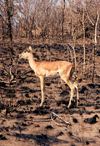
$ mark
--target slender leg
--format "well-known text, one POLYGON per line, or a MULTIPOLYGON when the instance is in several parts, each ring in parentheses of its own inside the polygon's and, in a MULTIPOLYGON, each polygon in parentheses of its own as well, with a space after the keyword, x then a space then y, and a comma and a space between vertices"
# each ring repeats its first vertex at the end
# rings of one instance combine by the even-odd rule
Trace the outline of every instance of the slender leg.
POLYGON ((71 82, 70 79, 67 83, 71 90, 71 95, 70 100, 68 105, 68 109, 70 107, 71 103, 71 102, 73 99, 74 92, 75 88, 71 82))
POLYGON ((70 88, 71 90, 71 95, 70 100, 68 105, 68 109, 70 107, 72 99, 73 99, 74 92, 75 88, 73 84, 69 79, 69 77, 65 76, 63 77, 61 77, 67 84, 70 88))
POLYGON ((44 93, 43 95, 44 87, 44 77, 41 76, 40 78, 41 86, 41 92, 42 100, 41 98, 40 108, 43 104, 44 100, 44 93))
POLYGON ((77 84, 74 82, 75 87, 77 90, 77 107, 79 102, 79 97, 78 88, 77 84))
POLYGON ((72 84, 73 84, 77 91, 77 105, 78 107, 79 98, 78 87, 76 83, 72 81, 72 78, 71 80, 72 84))

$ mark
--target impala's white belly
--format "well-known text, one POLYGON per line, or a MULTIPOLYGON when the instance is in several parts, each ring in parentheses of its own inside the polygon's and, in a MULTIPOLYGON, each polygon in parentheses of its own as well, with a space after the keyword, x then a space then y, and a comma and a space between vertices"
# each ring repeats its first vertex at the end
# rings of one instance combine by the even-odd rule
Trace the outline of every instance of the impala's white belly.
POLYGON ((59 72, 55 71, 46 71, 46 76, 44 77, 56 78, 60 77, 59 72))

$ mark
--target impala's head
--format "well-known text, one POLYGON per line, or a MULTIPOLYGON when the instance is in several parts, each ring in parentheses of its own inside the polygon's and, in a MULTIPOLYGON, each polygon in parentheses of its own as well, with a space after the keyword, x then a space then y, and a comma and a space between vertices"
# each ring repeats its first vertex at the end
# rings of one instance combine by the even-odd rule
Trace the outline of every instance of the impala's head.
POLYGON ((24 53, 23 51, 20 55, 19 53, 19 58, 29 59, 27 58, 29 58, 31 53, 32 53, 32 48, 33 47, 29 46, 30 47, 25 50, 24 49, 24 53))

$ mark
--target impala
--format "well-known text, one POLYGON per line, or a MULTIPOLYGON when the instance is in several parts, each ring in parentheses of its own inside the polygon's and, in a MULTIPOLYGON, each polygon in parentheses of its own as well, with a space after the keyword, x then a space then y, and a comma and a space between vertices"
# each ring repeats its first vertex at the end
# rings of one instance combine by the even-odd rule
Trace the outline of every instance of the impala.
POLYGON ((32 48, 30 45, 29 48, 25 51, 20 54, 19 55, 20 58, 28 59, 29 63, 30 66, 35 73, 36 76, 40 78, 41 86, 41 93, 42 97, 41 101, 40 106, 42 106, 44 102, 44 81, 45 77, 56 77, 60 76, 62 80, 64 80, 66 84, 70 87, 71 91, 71 95, 70 100, 68 105, 68 109, 70 107, 72 99, 73 99, 73 96, 75 88, 77 89, 77 107, 78 105, 79 97, 78 93, 78 89, 77 84, 72 81, 71 78, 74 70, 72 69, 74 69, 74 65, 71 63, 66 61, 62 61, 46 62, 48 61, 36 62, 34 59, 34 57, 32 52, 32 48))

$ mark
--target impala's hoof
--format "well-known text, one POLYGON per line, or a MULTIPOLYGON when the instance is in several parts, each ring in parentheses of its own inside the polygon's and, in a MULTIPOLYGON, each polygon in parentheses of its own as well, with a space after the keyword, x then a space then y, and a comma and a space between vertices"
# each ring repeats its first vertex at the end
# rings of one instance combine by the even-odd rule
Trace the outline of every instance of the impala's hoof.
POLYGON ((80 101, 78 99, 77 102, 77 106, 78 106, 80 101))
POLYGON ((71 105, 71 101, 68 105, 68 109, 69 109, 71 105))
POLYGON ((39 106, 42 107, 43 106, 42 102, 39 106))
POLYGON ((70 106, 70 105, 68 105, 67 107, 69 110, 70 106))

